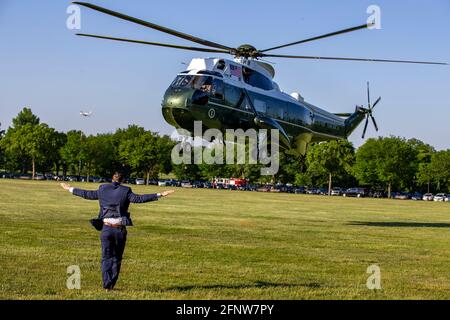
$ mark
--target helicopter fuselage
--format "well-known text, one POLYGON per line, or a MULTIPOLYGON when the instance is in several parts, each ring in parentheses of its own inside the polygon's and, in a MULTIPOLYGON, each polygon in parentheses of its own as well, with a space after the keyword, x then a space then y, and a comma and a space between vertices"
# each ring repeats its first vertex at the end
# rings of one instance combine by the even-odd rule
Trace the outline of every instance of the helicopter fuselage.
POLYGON ((204 129, 218 129, 223 132, 228 129, 279 129, 280 146, 285 149, 295 149, 302 154, 306 153, 307 147, 310 143, 340 139, 346 139, 365 117, 364 111, 358 108, 352 115, 345 119, 308 103, 298 94, 289 95, 281 91, 278 86, 272 79, 275 70, 269 65, 256 60, 239 59, 231 60, 213 58, 209 59, 194 59, 186 70, 177 75, 175 79, 165 93, 162 105, 162 112, 165 119, 172 126, 194 132, 194 121, 201 121, 204 129))

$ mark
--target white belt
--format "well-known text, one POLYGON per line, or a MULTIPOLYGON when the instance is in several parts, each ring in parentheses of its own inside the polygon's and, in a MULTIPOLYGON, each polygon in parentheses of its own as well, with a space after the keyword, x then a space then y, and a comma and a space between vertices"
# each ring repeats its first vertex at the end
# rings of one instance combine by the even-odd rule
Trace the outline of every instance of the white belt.
POLYGON ((103 222, 106 223, 113 225, 121 225, 122 223, 122 218, 107 218, 103 219, 103 222))

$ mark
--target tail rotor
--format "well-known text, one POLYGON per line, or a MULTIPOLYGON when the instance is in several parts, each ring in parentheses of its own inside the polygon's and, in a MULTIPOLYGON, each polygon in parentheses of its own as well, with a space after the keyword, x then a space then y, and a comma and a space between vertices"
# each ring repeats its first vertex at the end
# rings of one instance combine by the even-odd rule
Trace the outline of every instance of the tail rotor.
POLYGON ((371 104, 370 89, 370 84, 368 81, 367 84, 368 105, 367 109, 364 109, 366 114, 366 120, 362 136, 362 139, 365 139, 365 137, 367 130, 369 122, 369 119, 371 119, 376 131, 378 132, 379 130, 377 123, 373 115, 373 110, 377 104, 381 101, 381 97, 379 97, 373 105, 371 104))

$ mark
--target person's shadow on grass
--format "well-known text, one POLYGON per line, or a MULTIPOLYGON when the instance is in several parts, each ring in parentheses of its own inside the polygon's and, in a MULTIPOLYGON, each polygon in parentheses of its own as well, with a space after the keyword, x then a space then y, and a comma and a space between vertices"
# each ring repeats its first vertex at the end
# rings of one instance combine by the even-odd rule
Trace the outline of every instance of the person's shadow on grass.
POLYGON ((198 289, 205 289, 209 290, 220 289, 240 289, 275 288, 285 288, 302 287, 315 288, 319 288, 322 286, 318 283, 295 284, 281 283, 275 283, 260 281, 258 281, 252 284, 223 284, 201 285, 196 285, 176 286, 165 288, 165 291, 188 291, 198 289))
POLYGON ((357 221, 353 221, 348 223, 348 225, 355 226, 381 227, 387 227, 408 228, 450 228, 450 223, 433 223, 411 222, 367 222, 357 221))

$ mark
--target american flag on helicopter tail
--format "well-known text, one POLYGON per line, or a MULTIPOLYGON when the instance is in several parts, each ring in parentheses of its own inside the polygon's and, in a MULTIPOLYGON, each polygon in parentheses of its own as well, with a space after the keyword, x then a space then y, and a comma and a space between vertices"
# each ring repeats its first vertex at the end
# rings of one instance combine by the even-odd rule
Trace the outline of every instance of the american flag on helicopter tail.
POLYGON ((237 65, 230 64, 230 74, 233 76, 240 77, 238 78, 242 77, 242 68, 239 66, 235 66, 237 65))

